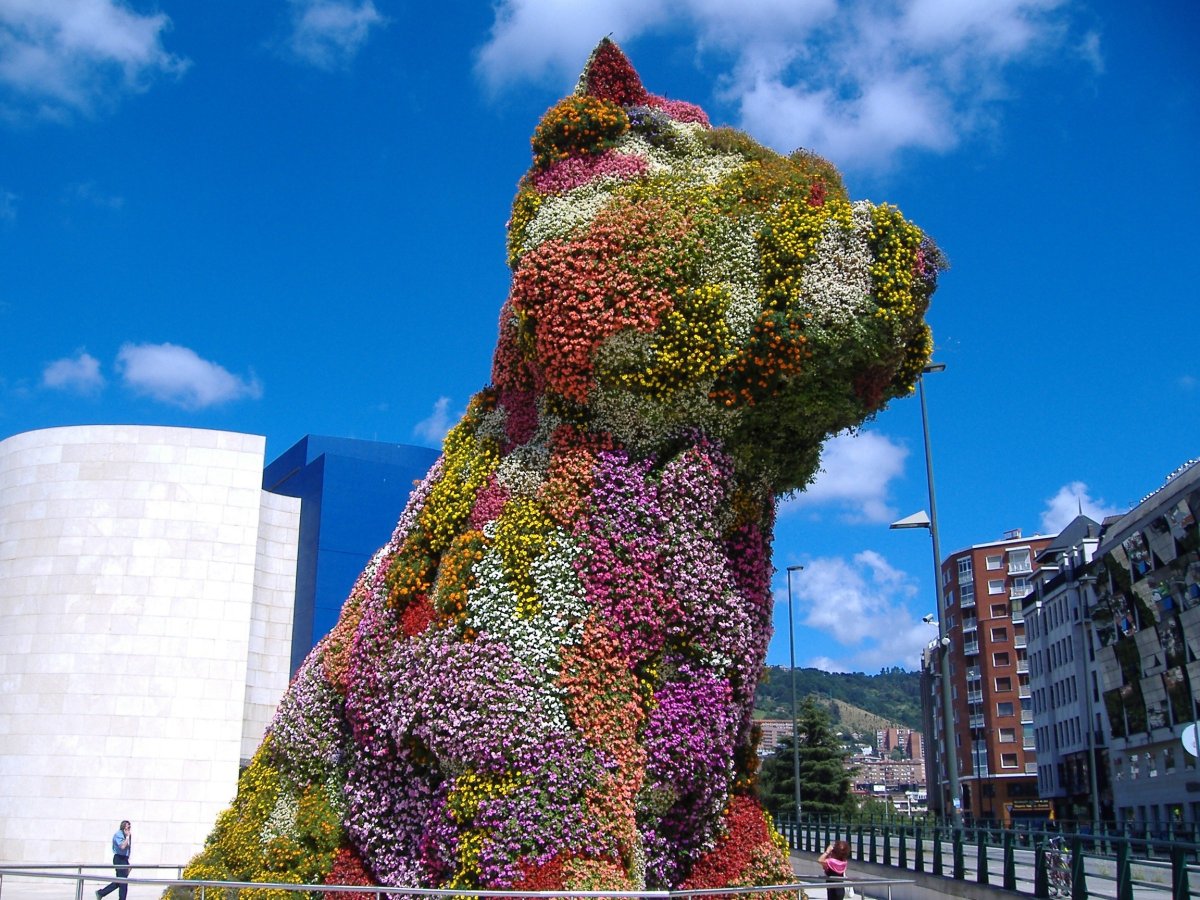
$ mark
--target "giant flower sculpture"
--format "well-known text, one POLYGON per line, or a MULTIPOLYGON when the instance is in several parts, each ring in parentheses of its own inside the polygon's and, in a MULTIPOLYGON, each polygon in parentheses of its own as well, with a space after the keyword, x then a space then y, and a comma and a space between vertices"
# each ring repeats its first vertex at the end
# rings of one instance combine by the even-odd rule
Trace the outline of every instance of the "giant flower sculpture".
POLYGON ((592 55, 575 93, 549 110, 533 135, 533 163, 516 196, 507 240, 513 286, 501 313, 492 379, 445 441, 441 458, 414 493, 391 539, 360 576, 335 627, 302 664, 229 809, 187 871, 189 877, 319 883, 541 889, 708 887, 790 881, 786 853, 754 796, 753 698, 771 629, 770 548, 775 498, 811 481, 825 437, 861 423, 891 398, 910 392, 932 346, 923 318, 941 259, 933 244, 892 207, 850 202, 834 168, 806 151, 782 158, 735 130, 712 127, 698 106, 649 95, 617 46, 605 39, 592 55))

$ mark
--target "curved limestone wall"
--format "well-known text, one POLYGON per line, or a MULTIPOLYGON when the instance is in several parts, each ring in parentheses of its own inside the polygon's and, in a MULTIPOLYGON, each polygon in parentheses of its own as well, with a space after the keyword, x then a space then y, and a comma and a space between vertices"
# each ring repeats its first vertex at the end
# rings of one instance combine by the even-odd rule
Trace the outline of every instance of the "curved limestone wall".
POLYGON ((200 847, 217 814, 233 797, 241 757, 256 746, 287 682, 300 501, 261 491, 264 437, 184 428, 87 425, 30 432, 0 442, 0 860, 34 862, 109 861, 109 837, 123 817, 134 821, 134 863, 183 862, 200 847))

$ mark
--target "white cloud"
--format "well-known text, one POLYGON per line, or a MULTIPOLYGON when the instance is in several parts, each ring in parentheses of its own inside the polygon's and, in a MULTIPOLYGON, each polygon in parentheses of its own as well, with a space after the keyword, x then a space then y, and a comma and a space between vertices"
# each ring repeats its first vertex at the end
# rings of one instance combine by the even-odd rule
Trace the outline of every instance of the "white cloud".
MULTIPOLYGON (((867 549, 848 560, 842 557, 817 558, 808 562, 793 583, 799 623, 824 635, 821 646, 812 648, 806 664, 829 671, 876 671, 880 668, 897 665, 911 669, 918 666, 922 649, 934 635, 929 627, 910 612, 906 604, 917 596, 917 586, 907 574, 891 566, 883 556, 867 549)), ((798 647, 798 655, 803 655, 806 648, 798 647)))
POLYGON ((63 202, 80 202, 97 208, 115 211, 122 209, 124 205, 124 197, 100 190, 93 181, 69 184, 63 191, 63 202))
POLYGON ((1107 504, 1104 500, 1091 497, 1086 484, 1080 481, 1074 481, 1061 487, 1055 495, 1046 501, 1046 506, 1041 517, 1041 532, 1047 534, 1057 534, 1081 512, 1099 523, 1108 515, 1117 515, 1127 511, 1107 504))
POLYGON ((291 0, 291 31, 286 41, 287 51, 298 60, 325 69, 335 69, 349 64, 367 41, 373 29, 386 25, 387 21, 378 11, 371 0, 356 2, 349 0, 291 0))
MULTIPOLYGON (((656 31, 687 35, 696 50, 725 68, 717 76, 720 97, 739 109, 740 126, 782 152, 805 146, 845 166, 884 167, 903 149, 946 153, 989 118, 989 105, 1007 95, 1006 71, 1011 65, 1033 62, 1068 39, 1062 0, 908 0, 879 3, 872 0, 764 0, 734 5, 722 0, 626 0, 565 3, 560 0, 500 0, 489 39, 477 54, 477 72, 492 90, 523 80, 551 80, 562 83, 575 76, 598 39, 607 33, 626 43, 656 31)), ((1079 39, 1077 56, 1095 65, 1100 56, 1099 39, 1093 34, 1079 39)))
MULTIPOLYGON (((1197 378, 1189 374, 1178 376, 1176 383, 1177 387, 1181 390, 1190 392, 1196 389, 1197 385, 1197 378)), ((2 192, 0 192, 0 218, 2 218, 2 192)))
POLYGON ((449 413, 450 398, 441 395, 435 403, 430 416, 418 423, 413 429, 413 434, 431 444, 440 445, 450 429, 456 423, 458 416, 452 419, 449 413))
POLYGON ((201 409, 243 398, 258 399, 262 394, 261 384, 252 375, 246 379, 233 375, 219 364, 203 359, 193 350, 168 343, 139 345, 127 343, 121 347, 117 359, 117 367, 126 386, 137 393, 161 402, 191 410, 201 409))
POLYGON ((105 380, 100 370, 100 362, 85 351, 80 351, 75 357, 58 359, 46 365, 42 374, 42 383, 45 387, 82 394, 96 394, 104 387, 105 380))
POLYGON ((602 2, 563 2, 559 0, 503 0, 494 4, 495 18, 489 40, 477 53, 476 70, 490 88, 496 90, 510 83, 526 80, 566 81, 578 75, 587 56, 603 36, 612 34, 618 41, 636 36, 669 20, 670 4, 664 0, 606 0, 602 2))
POLYGON ((896 511, 888 502, 889 484, 902 473, 909 451, 881 434, 865 431, 837 435, 825 444, 822 454, 822 468, 813 484, 804 491, 785 500, 781 505, 781 513, 797 510, 811 510, 822 507, 836 509, 847 521, 881 523, 896 519, 896 511))
POLYGON ((72 112, 88 112, 126 92, 144 90, 157 75, 180 75, 189 63, 165 50, 161 39, 171 22, 164 13, 141 15, 119 0, 0 0, 0 114, 13 117, 30 115, 60 120, 72 112))

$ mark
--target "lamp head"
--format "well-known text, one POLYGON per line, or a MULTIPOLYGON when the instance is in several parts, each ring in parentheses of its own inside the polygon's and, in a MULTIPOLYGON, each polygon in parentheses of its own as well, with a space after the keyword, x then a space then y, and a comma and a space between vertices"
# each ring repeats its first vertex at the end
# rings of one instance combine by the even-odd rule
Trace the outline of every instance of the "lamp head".
POLYGON ((891 523, 890 528, 895 529, 922 528, 928 529, 931 525, 931 521, 927 513, 923 510, 891 523))

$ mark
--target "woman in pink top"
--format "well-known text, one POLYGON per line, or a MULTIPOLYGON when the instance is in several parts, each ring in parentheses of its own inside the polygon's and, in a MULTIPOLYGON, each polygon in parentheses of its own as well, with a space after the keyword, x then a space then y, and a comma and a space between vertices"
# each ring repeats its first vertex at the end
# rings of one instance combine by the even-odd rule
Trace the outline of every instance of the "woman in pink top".
MULTIPOLYGON (((824 870, 826 881, 840 881, 844 879, 850 853, 850 844, 843 840, 837 840, 828 845, 818 859, 824 870)), ((843 900, 845 892, 843 888, 829 887, 827 891, 828 900, 843 900)))

